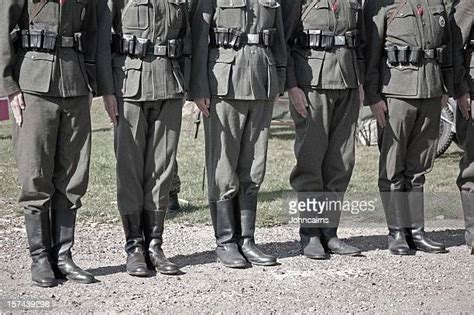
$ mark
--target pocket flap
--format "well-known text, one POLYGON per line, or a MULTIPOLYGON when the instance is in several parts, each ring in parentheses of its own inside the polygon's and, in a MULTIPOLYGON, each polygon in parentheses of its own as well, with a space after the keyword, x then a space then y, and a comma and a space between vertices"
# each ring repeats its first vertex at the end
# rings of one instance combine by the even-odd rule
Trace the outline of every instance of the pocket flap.
POLYGON ((415 16, 415 14, 411 8, 410 5, 406 4, 399 10, 399 11, 395 18, 404 18, 410 16, 415 16))
POLYGON ((324 60, 325 58, 325 54, 326 52, 322 50, 299 50, 294 52, 296 53, 303 57, 307 59, 319 59, 324 60))
POLYGON ((168 0, 169 3, 176 5, 184 4, 188 1, 186 0, 168 0))
POLYGON ((133 0, 136 5, 147 5, 149 4, 149 0, 133 0))
POLYGON ((53 55, 49 53, 33 51, 28 51, 28 53, 27 51, 23 57, 26 59, 35 60, 51 61, 51 63, 54 59, 54 55, 53 55))
POLYGON ((321 1, 316 4, 313 9, 330 9, 329 4, 327 0, 323 0, 325 1, 321 1))
POLYGON ((217 6, 223 8, 232 8, 245 7, 247 3, 247 1, 245 0, 217 0, 217 6))
POLYGON ((259 0, 259 3, 263 6, 269 8, 276 8, 280 7, 280 3, 276 0, 259 0))
POLYGON ((227 63, 229 64, 234 62, 236 53, 234 50, 228 49, 213 49, 209 51, 209 55, 208 60, 212 62, 219 63, 227 63))
POLYGON ((430 6, 430 11, 434 14, 442 14, 445 10, 446 9, 442 6, 432 6, 431 8, 430 6))

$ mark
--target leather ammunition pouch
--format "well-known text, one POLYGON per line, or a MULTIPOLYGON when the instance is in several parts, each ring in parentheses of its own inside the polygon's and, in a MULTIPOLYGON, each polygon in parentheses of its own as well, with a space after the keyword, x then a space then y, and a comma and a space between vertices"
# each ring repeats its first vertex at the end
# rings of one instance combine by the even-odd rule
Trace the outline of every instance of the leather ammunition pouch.
POLYGON ((253 34, 247 34, 243 32, 237 30, 224 28, 214 28, 211 33, 210 40, 210 46, 216 48, 222 47, 227 49, 231 48, 237 50, 241 48, 246 45, 263 45, 264 47, 268 47, 273 45, 276 29, 272 29, 264 30, 259 33, 253 34))
POLYGON ((112 39, 112 51, 117 54, 122 55, 128 55, 137 58, 144 58, 149 55, 173 59, 177 59, 183 56, 184 45, 182 39, 176 39, 168 40, 167 45, 155 45, 148 39, 137 38, 136 36, 124 34, 123 35, 113 34, 112 39))
POLYGON ((83 39, 84 33, 74 33, 73 37, 60 36, 56 33, 42 30, 18 30, 19 46, 26 50, 30 50, 46 52, 50 52, 54 51, 57 47, 68 48, 74 48, 77 52, 82 53, 84 52, 84 48, 83 39))
POLYGON ((359 36, 357 30, 349 31, 341 35, 337 35, 330 31, 314 30, 304 30, 297 33, 293 40, 294 43, 304 49, 323 50, 329 50, 340 47, 355 48, 359 47, 359 36))
POLYGON ((423 59, 426 60, 434 60, 441 65, 445 65, 447 62, 447 46, 442 46, 435 49, 427 49, 423 50, 419 47, 399 46, 394 45, 385 48, 385 52, 389 63, 393 66, 402 65, 420 65, 423 59))

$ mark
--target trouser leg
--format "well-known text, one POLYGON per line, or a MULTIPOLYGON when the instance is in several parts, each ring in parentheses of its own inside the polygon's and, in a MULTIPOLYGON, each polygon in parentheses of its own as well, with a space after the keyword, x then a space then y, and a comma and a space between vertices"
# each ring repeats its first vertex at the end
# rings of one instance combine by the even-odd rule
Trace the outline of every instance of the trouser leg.
POLYGON ((458 144, 463 148, 464 152, 463 156, 459 164, 460 172, 457 180, 457 184, 460 190, 465 222, 466 231, 465 236, 467 245, 473 248, 474 236, 474 119, 465 120, 462 116, 459 106, 457 110, 456 129, 456 135, 458 140, 458 144))
POLYGON ((143 222, 146 247, 151 264, 160 272, 164 274, 175 274, 179 272, 179 269, 167 259, 162 250, 164 223, 166 213, 168 206, 168 200, 172 178, 175 167, 176 155, 181 125, 181 118, 183 99, 161 101, 147 103, 145 108, 148 124, 148 129, 146 143, 145 159, 144 182, 144 201, 143 222))
POLYGON ((50 215, 51 199, 55 190, 53 182, 54 169, 59 122, 59 105, 60 99, 47 97, 40 97, 25 93, 24 99, 27 109, 23 113, 23 123, 21 127, 14 125, 13 136, 13 144, 18 168, 21 191, 19 198, 20 205, 24 208, 26 229, 30 255, 32 259, 31 272, 33 281, 36 285, 48 287, 57 285, 51 265, 51 238, 50 215))
POLYGON ((114 138, 115 152, 117 162, 116 166, 117 170, 117 196, 118 208, 121 215, 126 240, 125 249, 127 256, 127 271, 130 275, 137 276, 146 276, 149 274, 145 259, 145 253, 143 231, 143 222, 142 218, 144 202, 144 192, 143 187, 146 144, 148 129, 148 121, 144 108, 146 103, 142 102, 129 102, 119 98, 119 122, 115 130, 114 138))

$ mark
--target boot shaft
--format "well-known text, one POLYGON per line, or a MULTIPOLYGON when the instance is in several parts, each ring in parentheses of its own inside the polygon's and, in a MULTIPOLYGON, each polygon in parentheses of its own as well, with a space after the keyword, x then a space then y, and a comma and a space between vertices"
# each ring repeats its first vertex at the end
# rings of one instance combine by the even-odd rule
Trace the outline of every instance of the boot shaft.
POLYGON ((51 251, 51 235, 50 220, 49 213, 44 211, 30 210, 25 209, 24 216, 30 255, 34 261, 41 257, 48 257, 51 251))

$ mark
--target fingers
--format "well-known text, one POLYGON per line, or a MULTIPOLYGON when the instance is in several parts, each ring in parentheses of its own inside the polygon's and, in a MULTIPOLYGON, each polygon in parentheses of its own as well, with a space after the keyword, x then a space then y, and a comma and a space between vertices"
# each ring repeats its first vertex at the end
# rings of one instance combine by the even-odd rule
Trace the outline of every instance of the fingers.
POLYGON ((19 127, 21 127, 23 121, 22 112, 22 106, 25 107, 22 96, 21 99, 22 105, 20 105, 20 99, 19 94, 9 98, 10 100, 10 105, 12 109, 13 114, 16 122, 19 127))
POLYGON ((465 120, 469 120, 470 118, 470 114, 469 112, 470 108, 470 104, 467 104, 469 103, 463 101, 459 103, 459 107, 461 111, 462 115, 465 120))
POLYGON ((294 106, 299 115, 303 117, 303 118, 307 118, 308 113, 307 109, 306 104, 300 102, 294 106))
POLYGON ((196 100, 196 103, 199 108, 204 116, 207 117, 209 117, 210 113, 209 109, 210 107, 210 99, 208 98, 203 98, 205 99, 200 99, 196 100))

